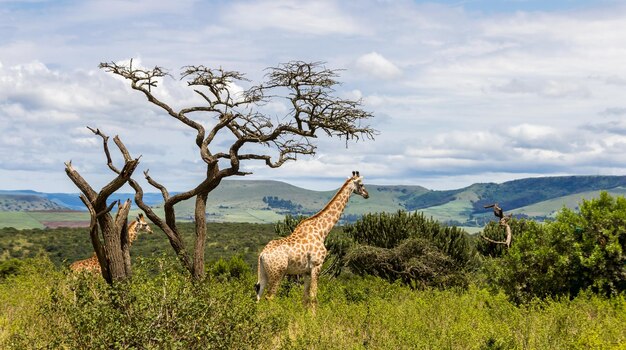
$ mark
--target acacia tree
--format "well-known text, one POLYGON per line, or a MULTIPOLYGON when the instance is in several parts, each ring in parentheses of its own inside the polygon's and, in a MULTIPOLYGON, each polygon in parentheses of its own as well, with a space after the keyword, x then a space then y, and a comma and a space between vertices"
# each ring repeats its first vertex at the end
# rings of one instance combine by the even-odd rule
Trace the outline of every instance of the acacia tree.
POLYGON ((67 175, 81 191, 80 198, 86 206, 90 214, 90 236, 92 244, 100 265, 103 278, 110 284, 125 279, 131 275, 130 252, 130 245, 127 228, 127 218, 130 208, 130 199, 123 204, 118 202, 118 210, 114 219, 110 212, 115 204, 114 202, 107 206, 106 202, 110 195, 116 191, 129 181, 139 162, 139 158, 132 158, 117 135, 114 140, 124 157, 124 165, 121 170, 115 167, 112 162, 107 143, 108 137, 100 132, 100 130, 87 127, 93 132, 102 137, 108 166, 117 176, 97 193, 72 165, 71 161, 67 162, 65 170, 67 175), (101 240, 98 228, 103 232, 101 240))
POLYGON ((241 170, 241 161, 260 161, 272 168, 278 168, 288 161, 296 160, 298 155, 314 155, 317 147, 311 142, 321 134, 353 140, 364 138, 372 139, 376 131, 364 123, 373 115, 361 109, 361 101, 334 97, 334 88, 337 84, 338 71, 326 68, 321 62, 294 61, 268 68, 264 82, 237 93, 235 86, 249 82, 241 72, 209 68, 201 65, 183 67, 181 77, 201 99, 203 103, 176 110, 167 102, 158 97, 157 83, 169 74, 161 67, 146 69, 132 67, 132 59, 128 65, 112 62, 99 64, 101 69, 127 79, 131 88, 144 94, 149 102, 157 106, 168 116, 196 131, 195 141, 200 157, 206 165, 204 180, 187 191, 171 196, 165 186, 151 178, 145 170, 144 175, 149 184, 161 191, 164 201, 164 219, 155 214, 153 210, 143 202, 143 188, 132 178, 129 182, 136 192, 135 201, 151 221, 163 230, 181 261, 195 279, 204 277, 204 258, 206 235, 206 206, 209 193, 218 187, 222 179, 232 176, 242 176, 252 174, 241 170), (177 226, 174 205, 195 197, 195 243, 192 258, 186 249, 177 226), (286 101, 290 108, 288 115, 269 115, 262 107, 270 101, 286 101), (229 146, 219 150, 214 144, 219 134, 233 140, 229 146))

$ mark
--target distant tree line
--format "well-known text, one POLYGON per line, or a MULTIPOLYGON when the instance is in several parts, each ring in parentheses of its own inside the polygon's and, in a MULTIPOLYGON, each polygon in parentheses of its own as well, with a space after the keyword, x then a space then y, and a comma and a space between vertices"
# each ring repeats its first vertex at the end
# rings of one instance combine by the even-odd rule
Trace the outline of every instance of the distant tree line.
POLYGON ((295 203, 290 200, 280 198, 276 196, 263 196, 263 202, 267 204, 270 208, 286 210, 291 212, 298 211, 302 211, 303 208, 302 205, 295 203))

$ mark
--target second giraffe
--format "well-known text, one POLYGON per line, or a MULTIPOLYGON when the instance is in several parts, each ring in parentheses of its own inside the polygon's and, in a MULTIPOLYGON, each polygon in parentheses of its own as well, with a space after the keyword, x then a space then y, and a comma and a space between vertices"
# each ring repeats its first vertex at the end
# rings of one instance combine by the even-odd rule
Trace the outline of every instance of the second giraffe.
MULTIPOLYGON (((90 272, 96 274, 101 273, 101 267, 99 263, 95 251, 92 256, 86 259, 77 261, 71 264, 69 267, 71 271, 77 273, 85 271, 90 272)), ((152 232, 151 228, 145 220, 143 214, 139 214, 136 219, 128 224, 129 245, 135 241, 138 236, 139 232, 145 231, 151 234, 152 232)))

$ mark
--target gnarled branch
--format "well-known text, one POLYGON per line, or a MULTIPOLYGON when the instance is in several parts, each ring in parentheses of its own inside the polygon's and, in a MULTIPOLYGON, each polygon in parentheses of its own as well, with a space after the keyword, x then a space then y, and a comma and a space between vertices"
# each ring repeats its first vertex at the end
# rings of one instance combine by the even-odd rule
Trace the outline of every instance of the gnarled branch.
MULTIPOLYGON (((348 140, 372 139, 377 132, 366 124, 373 114, 362 110, 362 101, 337 98, 334 89, 338 84, 338 71, 326 68, 322 62, 291 61, 268 69, 263 83, 239 90, 238 86, 250 85, 243 73, 206 67, 201 65, 183 67, 181 78, 201 98, 202 104, 189 106, 176 110, 156 96, 157 82, 169 75, 162 67, 147 69, 132 67, 132 61, 127 65, 112 62, 100 64, 100 68, 122 77, 130 82, 131 88, 144 94, 149 102, 157 106, 168 115, 197 131, 195 142, 199 149, 200 158, 206 163, 206 178, 188 191, 170 195, 165 186, 151 178, 147 171, 143 174, 150 185, 160 190, 164 200, 165 221, 158 217, 143 201, 143 191, 137 182, 130 178, 129 183, 135 190, 135 201, 148 217, 164 231, 175 249, 187 266, 189 261, 184 252, 184 246, 176 227, 174 205, 181 201, 196 197, 195 217, 197 238, 193 266, 193 277, 200 276, 203 263, 197 254, 203 254, 202 248, 206 230, 204 226, 206 203, 209 193, 218 186, 223 178, 231 176, 243 176, 251 173, 241 169, 243 161, 263 161, 268 167, 277 168, 301 155, 315 155, 316 148, 312 141, 321 134, 348 140), (264 107, 275 100, 287 106, 289 113, 275 115, 264 107), (233 142, 220 150, 211 150, 218 135, 233 142), (204 122, 209 118, 215 120, 204 127, 204 122)), ((127 162, 131 159, 116 138, 116 142, 127 162)), ((106 140, 103 136, 103 142, 106 148, 106 140)))

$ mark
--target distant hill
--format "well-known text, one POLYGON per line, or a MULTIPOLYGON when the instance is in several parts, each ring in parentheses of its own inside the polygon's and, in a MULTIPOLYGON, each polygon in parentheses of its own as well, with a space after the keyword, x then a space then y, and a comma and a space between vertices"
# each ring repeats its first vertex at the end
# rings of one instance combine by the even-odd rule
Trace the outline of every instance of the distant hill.
MULTIPOLYGON (((520 179, 499 184, 493 183, 479 183, 460 189, 440 191, 430 190, 420 186, 385 186, 365 184, 371 196, 368 200, 355 196, 344 212, 343 221, 352 221, 368 212, 394 212, 398 210, 420 211, 439 220, 460 226, 482 226, 486 221, 494 219, 492 213, 482 206, 496 202, 507 212, 539 219, 549 218, 564 205, 575 209, 582 198, 594 198, 603 189, 614 195, 626 194, 626 176, 561 176, 520 179)), ((301 188, 282 182, 270 181, 226 180, 210 194, 207 206, 207 220, 218 222, 275 222, 283 219, 286 214, 299 215, 311 215, 322 209, 336 191, 314 191, 301 188)), ((0 207, 0 227, 7 226, 6 222, 22 222, 16 216, 5 211, 16 211, 27 212, 27 219, 39 222, 41 226, 60 225, 57 221, 81 221, 88 220, 86 213, 65 214, 61 216, 43 213, 31 213, 32 210, 56 210, 71 209, 84 211, 84 206, 76 194, 51 194, 28 191, 0 191, 0 198, 5 204, 0 207), (33 209, 26 208, 23 203, 21 208, 16 204, 25 198, 29 198, 33 209)), ((184 221, 192 220, 194 211, 193 199, 177 204, 177 219, 184 221)), ((145 193, 145 201, 158 212, 162 211, 162 198, 160 193, 145 193)), ((112 195, 111 200, 133 198, 131 192, 112 195)))
MULTIPOLYGON (((385 186, 366 184, 367 189, 370 193, 370 199, 365 200, 355 195, 345 210, 343 218, 347 221, 352 221, 366 213, 375 212, 394 212, 398 210, 420 211, 439 220, 458 225, 481 226, 493 217, 490 211, 483 208, 483 205, 498 202, 505 211, 542 219, 548 217, 565 205, 580 202, 582 197, 591 198, 597 195, 602 190, 606 190, 613 194, 623 194, 622 188, 626 188, 626 176, 563 176, 520 179, 499 184, 493 183, 474 184, 461 189, 442 191, 429 190, 420 186, 385 186), (543 202, 532 212, 521 209, 543 202)), ((209 197, 207 208, 207 217, 208 221, 274 222, 282 219, 285 214, 296 214, 310 215, 320 210, 328 201, 336 191, 313 191, 300 188, 282 182, 272 181, 224 181, 209 197)), ((180 219, 191 220, 194 210, 193 201, 179 203, 176 209, 180 219)))
MULTIPOLYGON (((209 195, 209 200, 207 206, 207 217, 208 221, 263 222, 275 222, 282 219, 285 214, 301 215, 311 215, 323 208, 337 191, 316 191, 308 190, 277 181, 223 181, 221 185, 209 195)), ((405 208, 401 196, 425 193, 429 191, 421 186, 388 186, 366 185, 371 197, 367 200, 355 195, 344 212, 344 220, 352 221, 366 212, 393 212, 405 208)), ((193 200, 179 203, 176 208, 178 217, 190 220, 194 212, 194 204, 193 200)))
POLYGON ((0 211, 53 211, 68 210, 68 208, 48 199, 48 198, 34 194, 13 194, 9 195, 0 193, 0 211))
MULTIPOLYGON (((86 210, 85 206, 80 199, 78 193, 46 193, 29 190, 0 190, 0 198, 5 198, 7 205, 10 205, 11 200, 18 201, 21 196, 29 196, 33 200, 39 198, 43 198, 58 205, 61 209, 58 210, 72 210, 82 211, 86 210)), ((157 204, 161 202, 162 198, 160 193, 146 193, 144 196, 144 201, 149 205, 157 204)), ((134 200, 134 193, 116 193, 109 197, 109 202, 119 200, 124 201, 128 199, 134 200)), ((23 210, 5 209, 0 206, 0 211, 28 211, 33 209, 21 209, 23 210)), ((58 209, 48 209, 51 210, 56 210, 58 209)))

